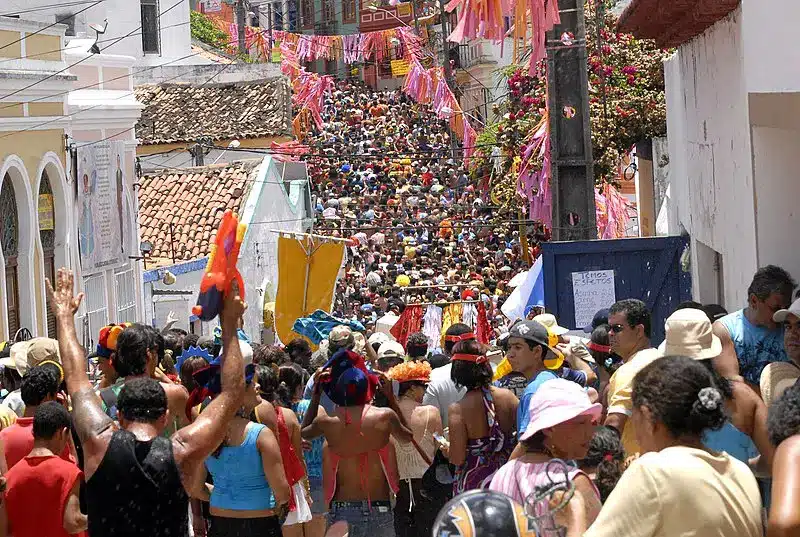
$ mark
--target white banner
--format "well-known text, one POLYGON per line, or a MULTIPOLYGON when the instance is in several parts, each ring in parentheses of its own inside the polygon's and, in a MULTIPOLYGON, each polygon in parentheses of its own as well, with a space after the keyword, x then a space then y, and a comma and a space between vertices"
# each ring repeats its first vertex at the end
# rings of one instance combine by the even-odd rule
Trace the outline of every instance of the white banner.
POLYGON ((123 265, 127 262, 127 254, 124 250, 125 239, 124 210, 123 194, 125 153, 123 140, 93 144, 78 148, 78 201, 79 215, 78 222, 80 257, 83 275, 88 275, 123 265))

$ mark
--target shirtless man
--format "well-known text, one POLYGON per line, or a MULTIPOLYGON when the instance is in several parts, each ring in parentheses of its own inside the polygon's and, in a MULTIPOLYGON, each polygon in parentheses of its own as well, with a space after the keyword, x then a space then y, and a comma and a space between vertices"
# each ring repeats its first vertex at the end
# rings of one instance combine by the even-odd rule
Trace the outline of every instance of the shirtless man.
POLYGON ((326 503, 333 500, 330 506, 330 522, 346 521, 349 525, 349 537, 394 537, 393 515, 390 503, 391 495, 398 490, 395 455, 390 442, 390 435, 403 442, 412 442, 413 434, 405 419, 394 395, 391 381, 380 373, 380 386, 390 408, 378 408, 370 404, 376 382, 375 377, 367 373, 362 358, 351 351, 343 350, 333 356, 326 366, 315 373, 313 397, 303 422, 303 437, 308 440, 324 435, 328 443, 324 454, 326 503), (330 416, 319 405, 323 384, 326 393, 338 405, 330 416), (352 367, 330 367, 330 364, 345 355, 351 359, 352 367))
POLYGON ((73 406, 73 424, 83 447, 89 532, 92 537, 131 537, 188 534, 188 497, 196 472, 204 470, 204 461, 225 439, 228 424, 242 404, 244 390, 243 361, 235 328, 246 307, 235 289, 227 296, 221 315, 223 352, 221 380, 222 393, 209 404, 192 424, 181 429, 169 439, 161 437, 168 420, 167 397, 164 387, 155 380, 144 376, 130 380, 121 388, 118 399, 119 425, 104 413, 85 371, 85 353, 77 338, 74 318, 84 295, 73 296, 74 280, 72 272, 63 268, 58 271, 55 288, 47 281, 49 301, 57 320, 60 350, 67 387, 73 406))

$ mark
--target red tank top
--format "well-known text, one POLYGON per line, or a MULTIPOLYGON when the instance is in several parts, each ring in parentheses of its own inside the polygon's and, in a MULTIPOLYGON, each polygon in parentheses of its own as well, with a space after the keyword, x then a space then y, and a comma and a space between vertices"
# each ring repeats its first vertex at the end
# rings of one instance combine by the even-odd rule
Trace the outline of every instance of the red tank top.
MULTIPOLYGON (((285 473, 290 488, 303 479, 306 473, 304 464, 301 461, 296 453, 280 406, 275 405, 277 423, 278 441, 285 473)), ((295 510, 295 500, 293 492, 290 496, 290 510, 295 510)))

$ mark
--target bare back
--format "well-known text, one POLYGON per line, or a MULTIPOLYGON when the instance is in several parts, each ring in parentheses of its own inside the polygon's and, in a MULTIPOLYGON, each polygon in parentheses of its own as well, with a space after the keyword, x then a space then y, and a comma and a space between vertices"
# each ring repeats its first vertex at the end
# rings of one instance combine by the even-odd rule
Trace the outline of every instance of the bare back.
MULTIPOLYGON (((483 399, 483 393, 479 390, 474 390, 467 393, 463 399, 455 404, 461 406, 461 413, 466 428, 468 440, 473 439, 484 438, 490 434, 490 429, 488 424, 486 410, 483 399)), ((514 393, 507 389, 492 387, 490 388, 494 401, 496 418, 503 433, 510 434, 516 430, 516 413, 519 402, 514 393)))
POLYGON ((388 500, 390 496, 390 487, 385 474, 396 475, 396 467, 394 451, 390 441, 391 421, 394 414, 393 410, 369 406, 338 407, 334 415, 325 416, 319 423, 326 439, 326 461, 325 476, 332 476, 333 466, 338 458, 338 468, 336 472, 336 490, 333 498, 340 501, 357 500, 388 500), (379 453, 383 448, 389 450, 386 462, 388 467, 384 470, 379 453))

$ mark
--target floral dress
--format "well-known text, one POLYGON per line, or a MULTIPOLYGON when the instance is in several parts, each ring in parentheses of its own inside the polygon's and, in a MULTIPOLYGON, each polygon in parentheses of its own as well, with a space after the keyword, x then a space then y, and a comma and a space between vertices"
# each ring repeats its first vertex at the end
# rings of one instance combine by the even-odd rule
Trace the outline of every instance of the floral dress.
POLYGON ((464 464, 456 468, 456 479, 454 483, 454 495, 473 489, 488 488, 496 471, 508 461, 515 445, 514 434, 504 435, 496 418, 493 397, 489 389, 485 387, 482 391, 489 429, 489 436, 468 440, 466 448, 466 458, 464 464))

